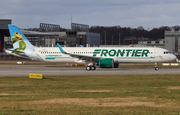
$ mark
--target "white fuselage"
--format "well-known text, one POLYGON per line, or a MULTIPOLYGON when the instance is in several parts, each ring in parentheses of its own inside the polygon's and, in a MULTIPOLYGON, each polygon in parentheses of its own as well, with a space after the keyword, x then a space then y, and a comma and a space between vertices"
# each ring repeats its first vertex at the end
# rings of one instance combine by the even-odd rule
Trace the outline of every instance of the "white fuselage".
MULTIPOLYGON (((124 62, 130 62, 134 63, 145 62, 156 62, 154 63, 163 62, 167 62, 174 61, 176 58, 176 56, 168 52, 168 50, 160 48, 152 47, 63 47, 63 50, 67 52, 68 53, 82 55, 98 57, 103 58, 113 58, 115 62, 121 63, 124 62)), ((36 47, 34 52, 33 50, 32 53, 32 58, 34 59, 51 62, 65 62, 69 63, 72 62, 81 63, 85 63, 84 61, 77 58, 74 58, 66 54, 61 53, 58 47, 36 47)))

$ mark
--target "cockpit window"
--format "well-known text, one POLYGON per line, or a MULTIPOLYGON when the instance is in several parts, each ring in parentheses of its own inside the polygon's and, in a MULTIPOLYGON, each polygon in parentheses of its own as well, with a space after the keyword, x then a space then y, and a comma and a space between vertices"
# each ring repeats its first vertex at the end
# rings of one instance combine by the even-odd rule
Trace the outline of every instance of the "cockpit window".
POLYGON ((165 51, 164 54, 170 54, 170 52, 169 51, 165 51))

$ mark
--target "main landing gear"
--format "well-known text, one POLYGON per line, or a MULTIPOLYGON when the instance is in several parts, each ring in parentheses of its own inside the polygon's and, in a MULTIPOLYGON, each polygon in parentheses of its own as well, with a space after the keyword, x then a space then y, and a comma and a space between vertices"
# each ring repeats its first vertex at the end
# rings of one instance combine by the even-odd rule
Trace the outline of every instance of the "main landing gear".
POLYGON ((92 70, 96 70, 96 66, 87 66, 86 69, 88 71, 92 70))
POLYGON ((158 65, 159 64, 155 63, 155 70, 158 71, 159 70, 158 65))

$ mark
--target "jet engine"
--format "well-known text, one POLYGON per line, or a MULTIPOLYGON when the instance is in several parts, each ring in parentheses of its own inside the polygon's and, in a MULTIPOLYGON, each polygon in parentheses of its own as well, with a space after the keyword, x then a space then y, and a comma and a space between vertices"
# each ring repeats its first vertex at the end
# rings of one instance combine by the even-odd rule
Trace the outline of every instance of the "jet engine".
POLYGON ((99 59, 98 64, 99 68, 119 68, 119 63, 115 62, 117 63, 115 63, 113 58, 106 58, 102 59, 99 59))

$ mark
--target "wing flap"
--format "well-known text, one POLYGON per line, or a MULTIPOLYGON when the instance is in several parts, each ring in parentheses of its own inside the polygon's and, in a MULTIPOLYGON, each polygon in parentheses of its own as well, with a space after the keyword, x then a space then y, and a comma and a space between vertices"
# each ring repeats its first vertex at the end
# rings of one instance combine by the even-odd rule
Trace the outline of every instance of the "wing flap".
POLYGON ((84 55, 73 54, 69 54, 71 57, 78 58, 82 60, 86 60, 91 61, 89 60, 96 61, 97 61, 97 60, 102 58, 96 57, 84 55))

